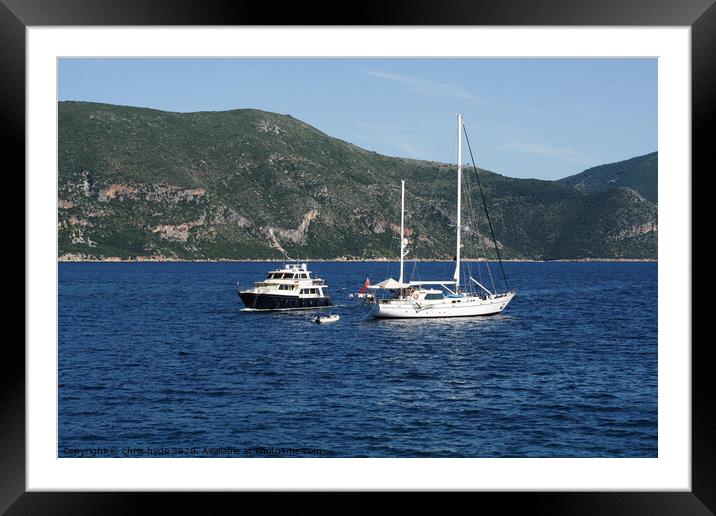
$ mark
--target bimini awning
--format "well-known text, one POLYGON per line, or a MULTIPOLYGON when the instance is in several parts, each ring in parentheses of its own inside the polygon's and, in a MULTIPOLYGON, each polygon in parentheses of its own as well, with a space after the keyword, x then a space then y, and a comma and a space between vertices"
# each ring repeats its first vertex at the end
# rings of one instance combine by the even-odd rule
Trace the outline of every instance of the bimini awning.
POLYGON ((376 284, 368 286, 368 288, 373 289, 387 289, 394 290, 408 288, 412 285, 405 283, 401 283, 397 281, 392 278, 389 278, 385 280, 376 284))

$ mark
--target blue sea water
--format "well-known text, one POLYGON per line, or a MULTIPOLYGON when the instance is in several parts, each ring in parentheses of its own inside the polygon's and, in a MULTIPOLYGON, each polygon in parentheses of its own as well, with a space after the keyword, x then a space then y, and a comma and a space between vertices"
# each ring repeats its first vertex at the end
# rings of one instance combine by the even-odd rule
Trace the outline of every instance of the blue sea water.
MULTIPOLYGON (((59 456, 155 457, 180 456, 209 457, 270 456, 335 457, 657 457, 657 263, 505 263, 509 282, 519 293, 503 313, 492 317, 398 321, 367 319, 359 302, 348 297, 368 276, 375 282, 397 274, 396 263, 356 262, 317 262, 308 264, 315 275, 326 279, 341 320, 329 325, 311 324, 312 312, 245 312, 234 288, 238 279, 245 288, 277 264, 263 263, 59 263, 59 456)), ((418 263, 417 271, 423 279, 451 276, 451 263, 418 263)))

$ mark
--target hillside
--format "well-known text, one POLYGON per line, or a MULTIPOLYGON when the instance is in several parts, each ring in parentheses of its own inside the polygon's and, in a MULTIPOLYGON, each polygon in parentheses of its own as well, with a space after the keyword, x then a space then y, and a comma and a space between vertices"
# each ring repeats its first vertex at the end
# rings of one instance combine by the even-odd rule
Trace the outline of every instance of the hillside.
MULTIPOLYGON (((83 102, 59 102, 58 254, 61 258, 156 257, 192 259, 234 259, 279 258, 284 251, 290 256, 317 258, 355 257, 360 258, 397 257, 401 178, 406 180, 407 223, 412 243, 412 258, 451 258, 454 250, 454 167, 443 164, 382 156, 329 136, 290 116, 252 110, 216 112, 178 113, 83 102)), ((621 187, 590 194, 563 182, 516 179, 485 171, 479 172, 503 257, 507 258, 550 259, 587 258, 656 258, 656 206, 633 189, 621 187)), ((477 222, 466 229, 466 242, 471 235, 483 240, 489 232, 479 212, 477 222)), ((474 174, 466 174, 465 190, 471 192, 472 205, 479 206, 474 174)))
POLYGON ((560 182, 570 185, 586 193, 598 193, 620 187, 627 187, 637 192, 652 203, 658 203, 658 153, 655 152, 614 163, 607 164, 591 168, 581 173, 561 179, 560 182))

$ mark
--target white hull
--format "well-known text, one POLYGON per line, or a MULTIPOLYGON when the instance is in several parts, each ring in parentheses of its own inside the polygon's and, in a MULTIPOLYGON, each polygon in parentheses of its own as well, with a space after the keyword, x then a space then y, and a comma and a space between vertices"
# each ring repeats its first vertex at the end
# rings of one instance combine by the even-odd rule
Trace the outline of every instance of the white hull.
POLYGON ((332 323, 338 321, 341 317, 337 315, 332 315, 330 316, 318 316, 311 320, 316 323, 323 324, 332 323))
POLYGON ((507 306, 514 296, 516 292, 508 292, 491 298, 485 299, 475 296, 468 296, 463 298, 458 302, 453 298, 446 298, 442 300, 431 301, 423 300, 417 303, 407 299, 383 301, 371 306, 371 315, 376 318, 437 318, 483 316, 498 314, 507 306))

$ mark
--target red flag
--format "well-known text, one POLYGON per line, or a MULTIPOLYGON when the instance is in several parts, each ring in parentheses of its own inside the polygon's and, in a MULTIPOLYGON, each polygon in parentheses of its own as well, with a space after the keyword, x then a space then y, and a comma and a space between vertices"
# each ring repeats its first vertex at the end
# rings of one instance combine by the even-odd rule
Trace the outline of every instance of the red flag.
POLYGON ((359 293, 365 293, 368 286, 370 286, 370 284, 369 277, 367 277, 366 281, 363 286, 360 290, 359 293))

